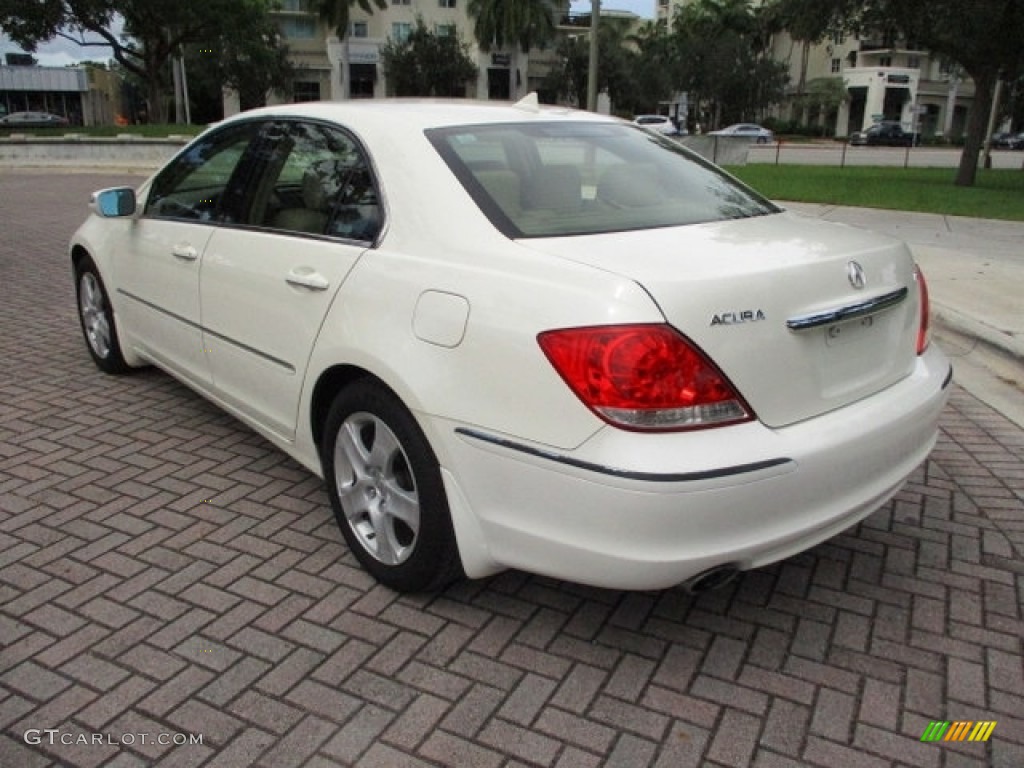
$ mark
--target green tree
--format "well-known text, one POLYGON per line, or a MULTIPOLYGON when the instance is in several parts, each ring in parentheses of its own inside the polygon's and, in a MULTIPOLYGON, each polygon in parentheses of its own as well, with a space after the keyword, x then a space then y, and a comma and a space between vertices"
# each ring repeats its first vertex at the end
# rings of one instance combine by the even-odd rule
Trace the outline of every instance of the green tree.
POLYGON ((550 0, 468 0, 467 10, 474 23, 474 35, 482 49, 486 51, 517 43, 525 54, 532 47, 542 47, 554 39, 555 27, 554 20, 555 4, 550 0))
MULTIPOLYGON (((803 92, 795 97, 794 106, 805 116, 805 121, 814 121, 813 125, 818 125, 817 119, 824 115, 826 121, 833 120, 840 106, 849 98, 844 81, 839 77, 822 77, 812 79, 807 83, 803 92)), ((824 134, 828 132, 827 121, 826 126, 820 131, 824 134)))
POLYGON ((701 0, 679 9, 673 22, 672 35, 677 51, 677 78, 682 90, 689 91, 691 104, 703 114, 702 122, 713 127, 732 122, 759 118, 769 106, 781 100, 787 80, 786 67, 770 58, 768 46, 770 35, 765 15, 744 0, 701 0))
POLYGON ((808 65, 812 46, 822 41, 830 34, 837 31, 841 26, 837 18, 832 14, 818 12, 821 6, 820 0, 771 0, 764 8, 765 22, 770 33, 787 32, 793 42, 800 44, 800 66, 798 80, 795 89, 795 103, 799 108, 806 102, 808 65))
POLYGON ((388 83, 395 96, 464 97, 467 81, 477 78, 478 70, 469 54, 469 47, 455 35, 440 35, 430 31, 420 17, 415 27, 404 41, 390 41, 382 48, 381 53, 388 79, 388 83))
MULTIPOLYGON (((598 91, 607 91, 616 112, 631 113, 636 107, 637 99, 635 94, 637 53, 626 47, 628 24, 617 20, 610 22, 606 19, 601 22, 598 33, 598 91)), ((589 75, 589 35, 580 34, 563 37, 557 44, 556 51, 559 63, 547 75, 542 89, 562 100, 578 106, 586 106, 589 75)))
POLYGON ((329 29, 333 31, 339 39, 343 39, 348 35, 352 7, 357 7, 368 14, 372 14, 374 6, 381 10, 387 9, 387 0, 309 0, 311 9, 329 29))
POLYGON ((177 0, 165 3, 152 0, 43 0, 29 3, 24 0, 0 0, 0 28, 27 50, 33 51, 38 43, 58 37, 68 39, 82 46, 110 46, 114 58, 124 70, 140 78, 146 85, 150 122, 165 122, 167 111, 164 97, 170 76, 170 62, 189 44, 210 47, 219 53, 234 45, 243 45, 245 37, 255 35, 260 44, 277 45, 276 39, 262 37, 268 26, 272 0, 177 0), (120 35, 112 31, 116 17, 122 18, 124 33, 120 35))
POLYGON ((223 118, 223 87, 237 91, 242 109, 265 105, 270 91, 285 97, 290 97, 297 69, 290 60, 288 48, 282 44, 277 26, 270 19, 253 18, 247 21, 249 32, 223 39, 217 47, 207 44, 193 44, 186 47, 185 57, 194 122, 209 122, 223 118))
POLYGON ((585 105, 587 97, 587 86, 589 46, 585 37, 581 35, 564 36, 556 44, 557 64, 551 68, 545 77, 541 89, 546 100, 552 103, 563 102, 576 106, 585 105))
POLYGON ((631 42, 637 47, 632 72, 632 89, 635 113, 657 111, 659 103, 666 100, 679 90, 677 77, 678 67, 677 59, 678 52, 665 25, 648 22, 631 37, 631 42))

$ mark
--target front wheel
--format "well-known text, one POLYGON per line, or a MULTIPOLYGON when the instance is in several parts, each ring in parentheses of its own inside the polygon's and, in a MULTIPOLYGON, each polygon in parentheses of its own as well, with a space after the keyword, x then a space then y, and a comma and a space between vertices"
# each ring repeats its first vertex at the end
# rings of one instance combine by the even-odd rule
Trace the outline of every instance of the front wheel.
POLYGON ((94 363, 103 371, 110 374, 123 374, 132 370, 124 358, 120 347, 114 319, 114 315, 105 286, 93 261, 86 255, 75 269, 78 310, 80 322, 87 346, 94 363))
POLYGON ((327 415, 321 449, 325 480, 336 519, 346 541, 364 568, 383 584, 399 591, 423 591, 437 589, 463 575, 438 461, 413 416, 390 390, 370 379, 363 379, 340 391, 327 415))

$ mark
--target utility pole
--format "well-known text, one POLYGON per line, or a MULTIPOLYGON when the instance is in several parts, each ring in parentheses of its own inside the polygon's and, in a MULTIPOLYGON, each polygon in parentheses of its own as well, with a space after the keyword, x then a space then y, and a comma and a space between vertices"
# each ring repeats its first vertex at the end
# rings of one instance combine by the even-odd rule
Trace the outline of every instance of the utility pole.
POLYGON ((598 35, 600 11, 600 0, 591 0, 591 11, 587 95, 587 111, 597 112, 598 78, 598 35))
POLYGON ((983 149, 982 168, 991 168, 991 147, 992 137, 999 111, 999 106, 1002 87, 1002 69, 998 74, 994 89, 986 133, 983 144, 983 149))

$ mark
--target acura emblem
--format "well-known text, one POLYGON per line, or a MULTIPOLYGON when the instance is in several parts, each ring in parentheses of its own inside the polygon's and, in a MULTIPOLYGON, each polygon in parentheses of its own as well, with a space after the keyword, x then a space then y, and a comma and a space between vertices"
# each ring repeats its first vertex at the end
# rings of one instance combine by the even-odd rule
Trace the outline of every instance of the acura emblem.
POLYGON ((847 274, 849 282, 854 289, 863 289, 866 284, 866 276, 863 267, 856 261, 850 261, 847 265, 847 274))

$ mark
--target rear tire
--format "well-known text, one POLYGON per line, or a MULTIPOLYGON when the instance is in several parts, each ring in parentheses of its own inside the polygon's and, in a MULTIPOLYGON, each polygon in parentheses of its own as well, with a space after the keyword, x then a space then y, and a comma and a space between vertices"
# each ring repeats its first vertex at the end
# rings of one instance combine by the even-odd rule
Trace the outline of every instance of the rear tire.
POLYGON ((368 377, 351 384, 337 395, 327 415, 321 447, 322 463, 330 501, 343 536, 361 565, 382 584, 398 591, 431 591, 464 577, 438 461, 416 420, 392 391, 368 377))
POLYGON ((122 354, 115 323, 114 315, 107 291, 98 270, 90 257, 84 256, 78 264, 75 271, 78 313, 81 326, 88 350, 95 364, 105 373, 117 375, 128 373, 131 369, 122 354))

